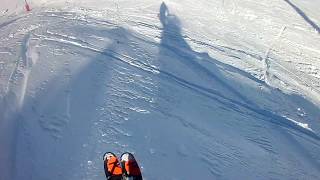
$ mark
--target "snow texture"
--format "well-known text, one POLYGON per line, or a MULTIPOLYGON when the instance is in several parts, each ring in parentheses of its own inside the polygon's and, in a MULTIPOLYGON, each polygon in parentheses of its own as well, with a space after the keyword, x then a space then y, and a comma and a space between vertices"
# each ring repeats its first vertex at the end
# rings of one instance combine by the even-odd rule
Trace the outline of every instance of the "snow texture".
POLYGON ((0 9, 0 174, 0 180, 32 179, 37 180, 100 180, 105 178, 102 159, 105 152, 114 152, 119 156, 124 152, 133 152, 140 166, 145 180, 230 179, 318 179, 320 175, 320 32, 320 1, 276 0, 228 0, 216 1, 169 0, 164 2, 153 0, 55 0, 29 0, 31 11, 26 12, 24 1, 4 1, 0 9))

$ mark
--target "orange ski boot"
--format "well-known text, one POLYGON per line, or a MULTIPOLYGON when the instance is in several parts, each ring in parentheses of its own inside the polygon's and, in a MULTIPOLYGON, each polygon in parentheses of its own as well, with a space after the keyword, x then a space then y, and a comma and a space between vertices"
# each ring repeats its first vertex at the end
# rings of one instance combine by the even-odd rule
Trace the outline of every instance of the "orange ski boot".
POLYGON ((142 180, 142 177, 140 169, 137 162, 134 157, 133 154, 127 152, 121 155, 121 164, 123 172, 123 180, 142 180))
POLYGON ((122 169, 116 156, 116 155, 111 152, 106 152, 103 157, 104 163, 104 167, 105 173, 107 180, 122 180, 122 169))

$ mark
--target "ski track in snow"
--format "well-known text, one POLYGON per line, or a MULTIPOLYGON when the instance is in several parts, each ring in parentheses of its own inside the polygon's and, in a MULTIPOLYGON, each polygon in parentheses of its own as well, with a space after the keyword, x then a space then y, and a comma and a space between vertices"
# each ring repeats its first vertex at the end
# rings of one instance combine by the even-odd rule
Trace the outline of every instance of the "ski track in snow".
MULTIPOLYGON (((182 83, 183 86, 187 86, 191 85, 191 87, 194 86, 198 89, 196 85, 189 84, 189 83, 177 77, 166 72, 161 71, 158 69, 152 67, 148 67, 148 65, 142 64, 144 65, 140 65, 139 61, 135 60, 135 63, 132 63, 132 59, 129 57, 124 57, 120 54, 116 54, 116 56, 113 55, 113 52, 107 53, 107 54, 102 51, 83 45, 73 41, 61 39, 62 38, 55 40, 56 39, 51 39, 46 37, 45 40, 53 41, 70 44, 75 46, 89 50, 93 50, 92 51, 110 56, 116 59, 130 64, 138 68, 138 69, 142 69, 147 71, 160 73, 165 74, 169 76, 169 78, 176 80, 181 83, 182 83), (144 68, 145 65, 148 68, 144 68), (128 58, 130 59, 125 59, 128 58)), ((256 109, 250 106, 250 102, 246 102, 249 104, 243 104, 243 108, 244 107, 254 111, 267 117, 271 117, 273 116, 275 117, 272 112, 263 111, 263 110, 256 109)), ((285 125, 292 126, 294 127, 296 125, 300 126, 300 124, 301 123, 298 123, 294 122, 294 124, 290 124, 290 122, 285 123, 284 121, 285 125)), ((203 90, 209 92, 209 94, 211 94, 212 90, 207 90, 203 90)), ((234 102, 234 104, 242 104, 241 102, 234 102)), ((174 47, 168 47, 168 49, 174 49, 174 47)), ((224 99, 226 99, 232 102, 234 101, 227 98, 224 99)), ((281 123, 281 121, 279 118, 277 118, 280 122, 275 122, 277 123, 281 123)), ((223 95, 221 94, 217 94, 221 97, 223 97, 223 95)), ((179 50, 174 51, 179 53, 179 50)), ((203 88, 199 87, 200 91, 203 88)), ((306 129, 311 130, 310 128, 306 128, 306 129)), ((315 137, 318 139, 317 135, 315 137)), ((293 120, 287 119, 291 121, 293 120)), ((304 126, 301 126, 302 127, 304 128, 304 126)), ((298 128, 299 130, 299 127, 295 127, 298 128)), ((215 92, 212 93, 215 94, 215 92)))
MULTIPOLYGON (((282 46, 277 45, 286 41, 287 31, 294 32, 289 25, 282 26, 279 33, 271 43, 265 46, 265 52, 250 48, 246 41, 240 46, 195 33, 188 29, 182 29, 183 24, 165 3, 161 3, 159 12, 152 12, 156 17, 147 17, 131 14, 135 9, 119 9, 122 5, 116 4, 117 16, 100 18, 109 11, 98 11, 84 8, 39 10, 27 15, 10 19, 0 24, 0 36, 5 37, 2 41, 7 47, 0 46, 0 56, 11 57, 8 61, 0 59, 1 81, 1 99, 0 142, 3 147, 4 155, 0 155, 0 171, 6 172, 0 178, 11 179, 104 179, 100 156, 106 151, 112 151, 119 154, 127 150, 136 154, 146 179, 159 179, 158 173, 167 172, 161 179, 238 179, 263 179, 267 177, 284 179, 301 178, 315 179, 319 174, 319 158, 320 141, 318 119, 318 107, 299 95, 307 96, 317 102, 320 87, 316 86, 317 80, 312 80, 311 86, 306 80, 308 72, 317 78, 317 66, 312 63, 300 63, 300 67, 305 69, 298 74, 290 63, 280 62, 282 46), (222 58, 230 59, 236 64, 230 64, 222 58), (250 66, 253 72, 243 71, 250 66), (12 160, 5 168, 4 162, 12 160), (182 174, 193 171, 197 174, 182 174), (302 90, 298 95, 291 93, 302 90), (9 30, 18 27, 14 32, 9 30), (285 94, 292 88, 292 92, 285 94)), ((237 1, 222 1, 223 7, 232 6, 232 13, 237 13, 241 8, 237 1)), ((319 50, 310 45, 304 48, 317 54, 319 50)), ((153 3, 141 9, 154 7, 153 3)))

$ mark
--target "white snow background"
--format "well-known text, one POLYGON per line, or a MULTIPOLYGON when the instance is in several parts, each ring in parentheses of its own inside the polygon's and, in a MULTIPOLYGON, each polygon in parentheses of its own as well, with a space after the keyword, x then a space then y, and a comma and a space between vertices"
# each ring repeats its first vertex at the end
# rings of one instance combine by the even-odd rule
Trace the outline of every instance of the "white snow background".
POLYGON ((102 156, 108 150, 120 155, 126 151, 134 153, 142 169, 144 179, 153 180, 272 179, 319 179, 320 175, 320 0, 167 0, 163 1, 149 0, 29 0, 31 11, 26 12, 24 0, 1 0, 0 13, 0 180, 99 180, 104 179, 102 156))

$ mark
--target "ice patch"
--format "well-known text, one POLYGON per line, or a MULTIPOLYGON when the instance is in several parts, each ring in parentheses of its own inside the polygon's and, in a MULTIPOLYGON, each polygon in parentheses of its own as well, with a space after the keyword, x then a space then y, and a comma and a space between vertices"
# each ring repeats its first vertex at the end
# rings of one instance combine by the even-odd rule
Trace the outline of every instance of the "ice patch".
POLYGON ((147 110, 146 110, 136 107, 132 108, 129 109, 135 111, 136 111, 136 112, 145 114, 149 114, 151 112, 147 110))
POLYGON ((313 131, 309 126, 307 123, 302 123, 297 121, 285 116, 282 116, 285 118, 290 121, 303 128, 313 132, 313 131))

